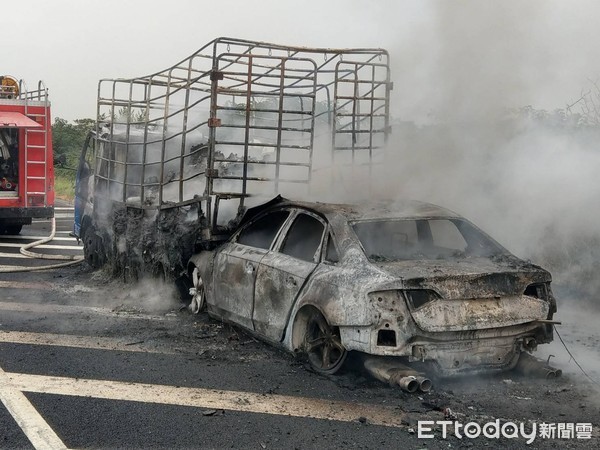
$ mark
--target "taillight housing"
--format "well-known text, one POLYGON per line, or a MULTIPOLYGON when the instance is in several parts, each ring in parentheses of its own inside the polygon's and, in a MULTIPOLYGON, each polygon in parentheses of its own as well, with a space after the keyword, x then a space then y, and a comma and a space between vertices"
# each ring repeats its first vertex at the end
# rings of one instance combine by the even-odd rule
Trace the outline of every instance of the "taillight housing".
POLYGON ((523 293, 523 295, 540 299, 547 301, 551 300, 550 299, 550 292, 549 287, 547 283, 535 283, 528 285, 523 293))
POLYGON ((550 306, 549 310, 548 319, 552 319, 553 315, 557 310, 556 301, 553 295, 549 282, 543 283, 533 283, 527 286, 522 295, 540 299, 547 302, 550 306))
POLYGON ((413 310, 421 307, 430 302, 441 298, 438 293, 432 290, 424 289, 415 289, 413 290, 406 290, 402 291, 410 308, 413 310))

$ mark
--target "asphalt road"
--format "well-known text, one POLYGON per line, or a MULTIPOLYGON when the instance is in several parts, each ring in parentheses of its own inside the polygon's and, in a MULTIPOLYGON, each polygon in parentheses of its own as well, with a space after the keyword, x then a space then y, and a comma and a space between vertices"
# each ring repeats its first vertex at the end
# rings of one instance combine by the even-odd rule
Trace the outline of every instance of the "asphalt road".
MULTIPOLYGON (((297 361, 205 316, 192 316, 174 300, 168 287, 154 285, 147 291, 142 287, 128 292, 122 284, 81 264, 73 267, 35 272, 0 274, 0 391, 4 405, 0 410, 0 448, 199 448, 277 448, 394 445, 408 431, 400 427, 403 415, 399 407, 378 404, 386 399, 355 398, 351 391, 305 371, 297 361)), ((0 264, 5 267, 46 265, 50 262, 25 258, 19 254, 19 246, 49 234, 50 222, 39 220, 17 237, 3 237, 0 243, 0 264)), ((72 209, 57 209, 57 240, 36 250, 48 254, 81 254, 82 249, 68 234, 72 226, 72 209)))
MULTIPOLYGON (((499 417, 515 421, 548 420, 556 422, 593 422, 597 428, 600 408, 569 380, 533 382, 505 376, 447 382, 429 394, 411 395, 369 379, 358 367, 334 378, 311 373, 303 362, 259 342, 236 329, 209 319, 206 315, 194 316, 183 309, 170 288, 148 279, 136 286, 126 285, 104 273, 91 271, 84 263, 73 267, 34 272, 0 274, 0 448, 347 448, 429 448, 496 447, 527 448, 524 438, 507 441, 461 439, 452 435, 443 440, 438 430, 434 439, 417 438, 417 420, 443 420, 451 410, 462 420, 486 420, 499 417)), ((50 224, 43 220, 23 229, 22 236, 0 238, 0 267, 31 266, 49 263, 22 258, 18 247, 36 237, 48 236, 50 224)), ((65 205, 57 211, 57 239, 40 250, 46 253, 81 254, 82 249, 68 234, 72 226, 72 211, 65 205)), ((534 448, 596 448, 597 434, 590 440, 536 441, 534 448)))

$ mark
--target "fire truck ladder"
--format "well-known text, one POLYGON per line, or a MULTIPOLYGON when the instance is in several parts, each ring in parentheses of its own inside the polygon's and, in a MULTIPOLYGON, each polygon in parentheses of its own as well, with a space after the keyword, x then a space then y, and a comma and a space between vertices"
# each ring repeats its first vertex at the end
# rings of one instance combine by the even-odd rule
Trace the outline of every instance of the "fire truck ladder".
MULTIPOLYGON (((31 128, 25 128, 25 162, 24 166, 25 174, 24 181, 25 179, 24 193, 28 207, 32 202, 31 196, 43 197, 43 206, 48 206, 47 190, 47 177, 48 169, 47 165, 48 153, 48 134, 47 130, 49 123, 48 93, 47 89, 42 81, 39 81, 37 90, 29 92, 25 89, 22 95, 25 101, 25 115, 39 123, 43 121, 44 125, 41 129, 31 128), (31 164, 41 166, 43 175, 30 175, 28 166, 31 164), (32 113, 30 101, 36 101, 37 104, 42 103, 43 113, 32 113), (42 149, 44 153, 42 160, 33 160, 30 155, 39 149, 42 149), (31 184, 40 186, 33 180, 42 181, 44 189, 40 191, 30 189, 31 184), (40 144, 40 139, 35 139, 33 135, 38 135, 41 134, 43 144, 40 144), (31 141, 38 142, 32 145, 31 141)), ((40 206, 39 202, 35 202, 40 206)))

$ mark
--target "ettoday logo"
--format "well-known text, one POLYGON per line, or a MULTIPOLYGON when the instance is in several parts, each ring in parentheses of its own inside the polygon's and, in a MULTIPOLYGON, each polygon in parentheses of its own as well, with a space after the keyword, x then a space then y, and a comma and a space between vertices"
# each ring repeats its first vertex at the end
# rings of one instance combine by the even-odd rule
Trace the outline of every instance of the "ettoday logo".
POLYGON ((498 419, 494 421, 481 424, 474 422, 463 423, 448 420, 442 421, 419 421, 417 434, 418 438, 428 439, 435 438, 434 429, 441 428, 441 435, 445 440, 450 432, 458 439, 475 439, 482 436, 489 439, 517 439, 522 438, 530 446, 537 438, 548 439, 591 439, 592 433, 592 423, 532 423, 528 426, 524 423, 517 424, 513 422, 502 422, 498 419))

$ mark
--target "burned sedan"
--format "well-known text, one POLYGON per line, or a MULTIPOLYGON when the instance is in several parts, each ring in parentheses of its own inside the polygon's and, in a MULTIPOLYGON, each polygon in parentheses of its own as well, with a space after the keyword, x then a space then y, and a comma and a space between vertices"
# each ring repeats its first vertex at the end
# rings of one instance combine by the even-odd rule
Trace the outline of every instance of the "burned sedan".
POLYGON ((232 238, 215 250, 199 252, 191 258, 188 269, 194 283, 192 309, 198 312, 205 305, 210 316, 242 327, 261 338, 293 352, 305 354, 316 372, 331 374, 340 369, 349 351, 407 361, 429 362, 440 375, 511 369, 516 365, 521 354, 552 340, 552 316, 556 309, 550 286, 551 275, 542 268, 517 258, 464 218, 443 208, 420 202, 386 204, 348 205, 296 202, 278 198, 263 206, 249 209, 232 238))

